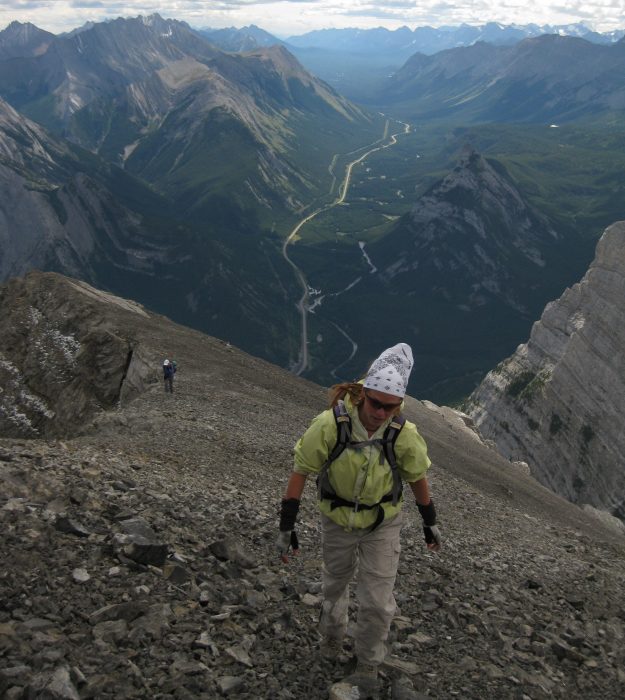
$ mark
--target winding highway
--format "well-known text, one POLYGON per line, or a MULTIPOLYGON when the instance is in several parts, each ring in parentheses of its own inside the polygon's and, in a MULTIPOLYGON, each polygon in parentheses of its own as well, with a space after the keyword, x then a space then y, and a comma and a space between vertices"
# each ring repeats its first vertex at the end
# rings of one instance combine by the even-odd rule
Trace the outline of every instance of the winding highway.
MULTIPOLYGON (((395 145, 399 135, 408 133, 410 129, 409 124, 399 122, 404 126, 402 130, 388 136, 389 121, 387 119, 383 137, 374 143, 364 154, 347 164, 345 176, 339 190, 339 196, 332 202, 325 206, 321 207, 309 214, 297 224, 286 238, 282 247, 282 254, 284 258, 293 269, 302 289, 302 295, 297 303, 301 321, 300 348, 298 360, 290 370, 299 376, 308 368, 309 359, 308 346, 308 320, 310 292, 308 283, 302 271, 290 258, 288 254, 288 246, 295 241, 301 229, 310 221, 320 214, 339 205, 343 204, 347 195, 354 166, 362 162, 373 153, 395 145), (388 138, 387 143, 381 142, 388 138)), ((333 170, 339 154, 334 154, 328 170, 335 179, 333 170)), ((330 193, 334 190, 335 180, 334 178, 330 193)))

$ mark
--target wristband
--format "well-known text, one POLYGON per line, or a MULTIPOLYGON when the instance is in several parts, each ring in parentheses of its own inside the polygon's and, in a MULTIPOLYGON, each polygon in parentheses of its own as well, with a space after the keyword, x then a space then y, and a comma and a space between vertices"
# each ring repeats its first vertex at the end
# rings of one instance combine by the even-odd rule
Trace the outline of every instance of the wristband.
POLYGON ((430 502, 426 505, 417 504, 420 514, 423 520, 425 526, 430 527, 436 525, 436 512, 432 498, 430 502))
POLYGON ((289 499, 283 499, 281 503, 280 519, 279 530, 283 532, 286 531, 290 531, 294 529, 295 524, 300 505, 300 500, 295 498, 291 498, 289 499))

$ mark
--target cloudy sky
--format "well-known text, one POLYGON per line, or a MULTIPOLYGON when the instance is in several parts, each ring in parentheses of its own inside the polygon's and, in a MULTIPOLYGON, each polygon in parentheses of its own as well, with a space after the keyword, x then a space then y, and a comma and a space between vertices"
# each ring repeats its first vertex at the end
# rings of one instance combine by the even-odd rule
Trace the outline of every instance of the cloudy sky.
POLYGON ((408 27, 454 25, 462 23, 477 24, 493 21, 509 24, 563 24, 582 22, 598 31, 625 28, 625 0, 503 0, 338 0, 78 0, 0 0, 0 29, 14 20, 31 22, 44 29, 56 33, 70 30, 86 22, 158 13, 164 17, 183 20, 197 28, 241 27, 254 24, 280 37, 299 34, 315 29, 334 27, 352 27, 369 28, 383 26, 393 30, 404 25, 408 27))

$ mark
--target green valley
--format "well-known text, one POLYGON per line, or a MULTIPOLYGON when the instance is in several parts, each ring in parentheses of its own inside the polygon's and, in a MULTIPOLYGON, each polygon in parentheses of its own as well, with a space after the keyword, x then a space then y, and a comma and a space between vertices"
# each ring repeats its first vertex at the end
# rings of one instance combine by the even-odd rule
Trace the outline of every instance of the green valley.
MULTIPOLYGON (((441 125, 416 125, 391 148, 374 153, 354 169, 346 203, 328 210, 303 227, 291 255, 304 272, 317 301, 310 316, 310 368, 307 376, 325 384, 337 378, 352 379, 361 368, 358 362, 344 364, 357 344, 360 356, 373 356, 382 336, 411 342, 422 371, 413 381, 417 394, 436 401, 458 401, 524 338, 545 304, 578 279, 592 258, 596 239, 611 221, 625 217, 622 173, 625 167, 622 131, 615 127, 611 129, 569 125, 560 128, 528 125, 479 125, 468 127, 441 125), (500 303, 483 314, 476 308, 469 314, 436 294, 437 278, 428 279, 425 287, 415 280, 416 269, 406 284, 384 279, 376 255, 393 242, 393 232, 409 221, 411 209, 430 187, 454 169, 460 151, 468 143, 509 175, 528 203, 545 216, 562 240, 551 248, 544 270, 533 285, 523 290, 524 309, 515 311, 500 303)), ((519 280, 511 282, 523 289, 528 274, 518 269, 519 280)))

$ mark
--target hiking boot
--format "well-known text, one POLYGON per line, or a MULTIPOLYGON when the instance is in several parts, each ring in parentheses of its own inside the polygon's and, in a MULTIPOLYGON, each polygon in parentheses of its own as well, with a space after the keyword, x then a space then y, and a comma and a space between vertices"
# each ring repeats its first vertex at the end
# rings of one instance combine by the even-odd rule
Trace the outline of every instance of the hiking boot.
POLYGON ((359 661, 354 672, 345 678, 343 682, 357 687, 360 692, 362 700, 366 698, 378 698, 380 689, 380 681, 378 677, 378 666, 363 663, 359 661))
POLYGON ((346 655, 343 646, 343 638, 323 636, 320 645, 320 653, 323 658, 332 661, 336 661, 343 664, 346 660, 346 655))

